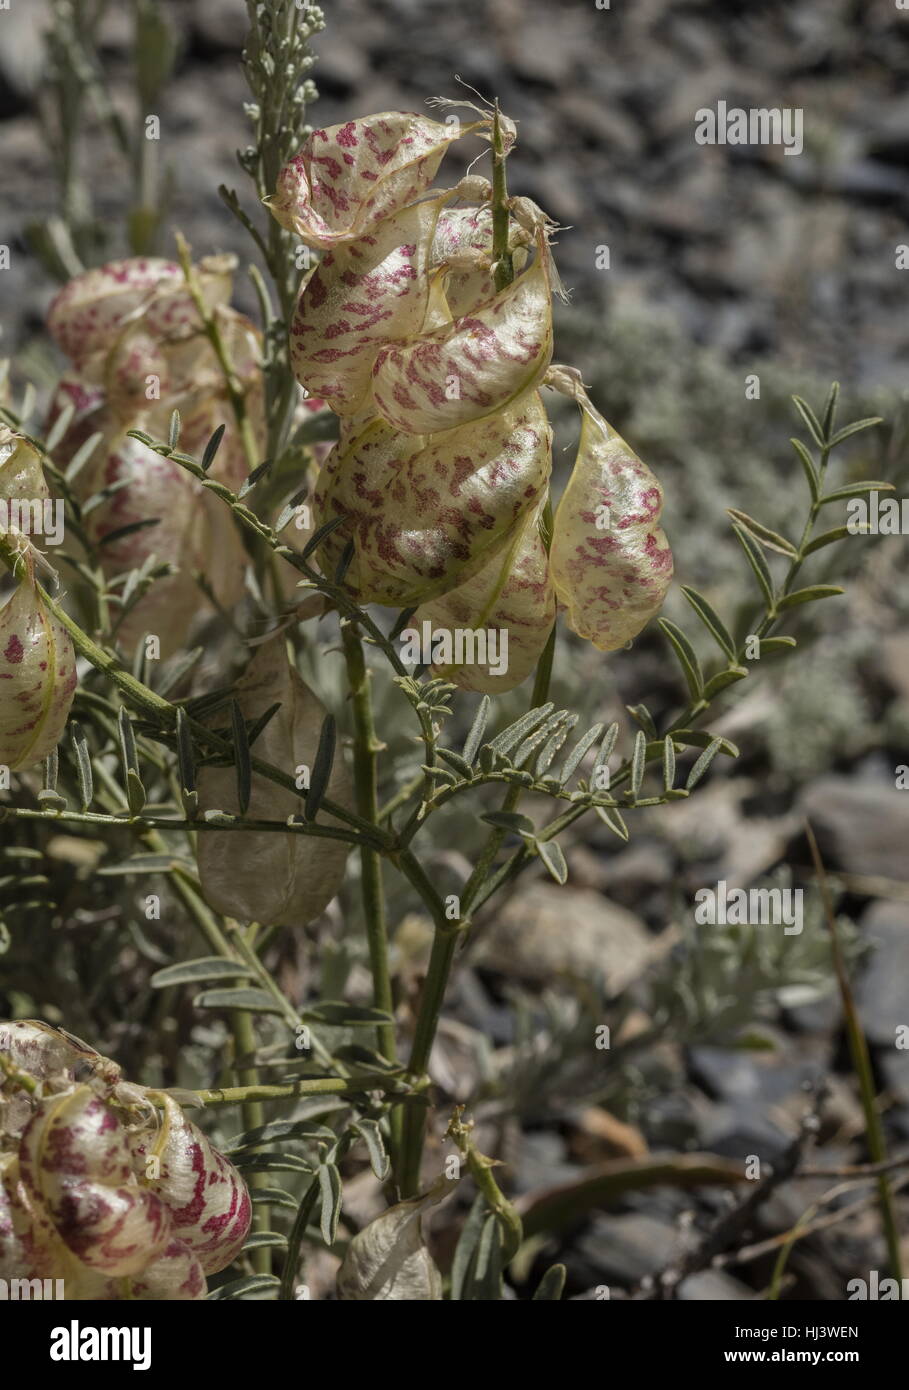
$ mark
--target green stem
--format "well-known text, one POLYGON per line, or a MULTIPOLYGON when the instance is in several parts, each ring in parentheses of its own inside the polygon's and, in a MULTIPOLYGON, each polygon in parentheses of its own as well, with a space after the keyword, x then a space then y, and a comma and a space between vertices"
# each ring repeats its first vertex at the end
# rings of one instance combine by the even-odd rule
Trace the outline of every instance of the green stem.
MULTIPOLYGON (((232 1014, 231 1024, 236 1051, 239 1056, 252 1056, 256 1049, 256 1040, 252 1015, 244 1010, 234 1010, 232 1014)), ((254 1099, 248 1096, 241 1104, 243 1128, 247 1131, 259 1128, 265 1123, 265 1109, 261 1099, 254 1099)), ((252 1229, 255 1233, 269 1232, 271 1227, 270 1210, 266 1204, 255 1202, 253 1206, 252 1229)), ((268 1246, 249 1252, 255 1274, 271 1274, 271 1250, 268 1246)), ((254 1093, 258 1085, 258 1073, 253 1065, 240 1070, 239 1076, 242 1086, 254 1093)), ((255 1190, 269 1186, 268 1173, 251 1173, 248 1179, 250 1187, 255 1190)), ((242 979, 236 983, 244 984, 242 979)))
POLYGON ((307 1078, 288 1083, 245 1085, 237 1087, 218 1088, 193 1092, 203 1105, 232 1105, 258 1100, 264 1101, 324 1095, 364 1094, 373 1091, 392 1093, 400 1092, 402 1083, 400 1078, 392 1077, 385 1073, 358 1074, 347 1077, 329 1077, 307 1078))
POLYGON ((494 1162, 479 1151, 472 1138, 472 1125, 461 1122, 461 1107, 458 1107, 449 1125, 448 1136, 455 1142, 467 1164, 470 1175, 489 1208, 498 1218, 502 1243, 502 1261, 507 1265, 518 1251, 522 1240, 522 1222, 516 1210, 499 1188, 493 1173, 494 1162))
MULTIPOLYGON (((342 625, 342 635, 354 720, 354 774, 357 811, 365 822, 379 825, 377 755, 384 746, 376 736, 369 683, 370 679, 360 638, 352 622, 346 620, 342 625)), ((389 965, 388 938, 381 856, 372 848, 362 843, 360 850, 361 872, 361 893, 373 984, 374 1006, 393 1016, 394 1002, 389 965)), ((380 1054, 393 1063, 397 1060, 394 1022, 377 1026, 376 1033, 380 1054)), ((391 1115, 393 1152, 397 1152, 400 1135, 400 1116, 397 1107, 391 1115)))
POLYGON ((514 277, 513 259, 508 249, 509 229, 509 213, 507 203, 506 154, 502 133, 499 106, 496 100, 493 121, 492 216, 494 281, 496 290, 501 291, 511 283, 514 277))
POLYGON ((187 285, 206 334, 220 365, 249 468, 252 472, 259 464, 259 451, 250 417, 247 408, 244 389, 235 372, 214 313, 205 304, 195 271, 191 262, 189 245, 181 234, 177 233, 176 239, 179 259, 187 285))

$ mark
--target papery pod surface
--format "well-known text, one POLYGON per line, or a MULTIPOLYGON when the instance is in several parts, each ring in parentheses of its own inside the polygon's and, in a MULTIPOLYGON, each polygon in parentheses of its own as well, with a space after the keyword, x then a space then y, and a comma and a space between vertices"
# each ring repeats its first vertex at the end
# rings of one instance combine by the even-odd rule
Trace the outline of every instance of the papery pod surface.
POLYGON ((278 221, 312 247, 329 249, 359 236, 410 203, 426 191, 435 176, 445 152, 454 139, 477 128, 480 124, 461 127, 445 125, 415 113, 389 111, 312 132, 300 151, 279 174, 276 194, 269 201, 270 209, 278 221))
MULTIPOLYGON (((198 834, 197 855, 203 894, 212 908, 240 921, 302 927, 321 913, 340 888, 349 847, 343 842, 291 833, 213 830, 198 834)), ((327 709, 288 663, 281 639, 262 645, 236 688, 240 710, 246 720, 255 720, 279 701, 281 706, 253 746, 252 755, 294 776, 298 766, 312 769, 327 709)), ((279 820, 302 811, 301 796, 253 772, 248 818, 279 820)), ((202 768, 197 784, 201 811, 219 809, 236 814, 239 809, 235 769, 231 768, 202 768)), ((326 793, 333 801, 353 810, 353 792, 350 776, 338 749, 326 793)), ((323 811, 319 819, 331 820, 323 811)))
POLYGON ((539 384, 551 360, 553 345, 549 253, 542 239, 535 261, 504 290, 452 322, 404 343, 391 344, 380 351, 373 368, 373 395, 378 413, 402 433, 429 433, 452 428, 505 409, 516 398, 539 384))
POLYGON ((466 690, 494 694, 512 689, 532 674, 546 644, 556 616, 556 602, 545 544, 540 529, 542 509, 538 508, 528 516, 512 542, 468 581, 418 608, 409 625, 422 641, 424 631, 441 635, 433 644, 436 653, 450 640, 452 656, 433 660, 432 672, 466 690), (472 659, 458 662, 456 642, 472 643, 472 659), (482 649, 476 633, 485 633, 487 660, 478 661, 482 649), (495 660, 491 660, 490 633, 495 635, 495 660))
POLYGON ((370 374, 378 352, 389 342, 420 332, 430 297, 429 255, 441 199, 431 199, 378 223, 368 235, 328 252, 302 288, 290 335, 291 363, 298 381, 313 395, 323 398, 338 415, 350 415, 361 409, 370 386, 370 374))
POLYGON ((60 739, 69 713, 77 681, 74 649, 67 631, 48 610, 39 595, 31 574, 27 574, 0 609, 0 762, 15 772, 30 767, 50 754, 60 739))
POLYGON ((424 1213, 444 1196, 447 1184, 440 1183, 423 1196, 396 1204, 372 1220, 353 1237, 346 1251, 337 1279, 338 1298, 347 1301, 437 1301, 442 1299, 442 1278, 423 1237, 422 1222, 424 1213))
POLYGON ((150 257, 115 261, 76 276, 63 287, 53 301, 48 312, 48 328, 62 350, 78 366, 83 366, 99 353, 107 350, 129 318, 142 311, 156 290, 182 285, 184 276, 178 263, 150 257))
POLYGON ((588 402, 582 405, 582 423, 577 459, 555 516, 550 560, 558 601, 566 607, 569 627, 603 651, 617 650, 635 637, 660 607, 673 577, 672 553, 659 522, 662 508, 662 489, 651 471, 588 402))
MULTIPOLYGON (((493 265, 493 229, 491 208, 487 205, 443 209, 437 222, 430 255, 430 269, 445 268, 444 287, 448 319, 456 319, 475 310, 496 295, 493 265)), ((517 272, 523 270, 527 257, 525 233, 512 220, 509 225, 509 245, 517 272)))
POLYGON ((119 537, 104 546, 101 552, 103 571, 110 577, 137 569, 151 558, 174 565, 175 573, 160 578, 116 627, 117 640, 128 651, 147 633, 159 637, 162 658, 181 648, 197 615, 210 606, 195 579, 193 571, 203 571, 221 606, 230 609, 243 594, 246 554, 227 507, 174 462, 151 451, 140 442, 123 435, 78 477, 80 497, 105 488, 114 488, 108 500, 92 510, 87 523, 88 535, 96 543, 138 521, 157 522, 119 537))
POLYGON ((47 1227, 35 1222, 28 1209, 20 1178, 18 1157, 13 1153, 0 1153, 0 1277, 9 1283, 12 1279, 61 1278, 68 1272, 64 1260, 63 1247, 51 1238, 47 1227))
POLYGON ((164 1203, 153 1193, 140 1187, 133 1172, 126 1132, 110 1108, 87 1086, 75 1086, 66 1092, 40 1099, 20 1141, 19 1156, 22 1183, 30 1208, 41 1207, 69 1252, 90 1268, 108 1276, 127 1276, 140 1272, 172 1239, 171 1221, 164 1203))
POLYGON ((26 1019, 0 1023, 0 1054, 6 1055, 17 1068, 40 1080, 61 1076, 69 1080, 81 1080, 90 1075, 99 1077, 112 1088, 120 1080, 120 1068, 112 1061, 76 1038, 39 1020, 26 1019))
POLYGON ((205 1272, 199 1260, 182 1239, 174 1239, 141 1273, 132 1277, 129 1282, 129 1294, 131 1298, 144 1301, 197 1301, 205 1299, 207 1288, 205 1272))
MULTIPOLYGON (((246 1185, 233 1164, 219 1152, 166 1093, 161 1098, 165 1111, 158 1131, 144 1131, 131 1139, 132 1153, 140 1169, 152 1155, 159 1160, 160 1174, 152 1183, 153 1191, 165 1203, 173 1223, 174 1234, 198 1262, 203 1274, 217 1273, 236 1258, 248 1233, 251 1219, 251 1204, 246 1185)), ((191 1263, 176 1264, 177 1252, 172 1250, 167 1258, 175 1262, 167 1269, 156 1271, 162 1280, 179 1275, 193 1282, 191 1263)))
POLYGON ((323 468, 315 496, 318 525, 340 515, 346 522, 328 537, 320 556, 328 574, 333 570, 349 537, 354 539, 355 557, 347 578, 360 601, 408 607, 464 582, 503 548, 547 486, 551 468, 551 431, 538 393, 532 392, 499 414, 431 437, 403 436, 378 419, 345 449, 338 448, 323 468))
MULTIPOLYGON (((0 500, 7 502, 42 502, 50 495, 43 471, 40 456, 29 440, 0 423, 0 500)), ((4 530, 2 513, 0 515, 0 534, 4 530)))

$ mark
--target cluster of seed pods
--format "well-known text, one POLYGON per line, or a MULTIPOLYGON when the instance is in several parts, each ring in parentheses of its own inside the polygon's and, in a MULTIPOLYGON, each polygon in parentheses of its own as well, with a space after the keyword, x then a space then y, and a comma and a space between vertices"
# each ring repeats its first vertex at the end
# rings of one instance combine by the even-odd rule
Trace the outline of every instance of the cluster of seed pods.
POLYGON ((239 1173, 186 1116, 171 1096, 122 1081, 118 1065, 66 1034, 39 1021, 0 1022, 0 1058, 7 1060, 5 1093, 0 1099, 0 1278, 7 1280, 63 1280, 63 1297, 78 1300, 195 1300, 205 1298, 208 1276, 226 1268, 238 1254, 249 1230, 251 1211, 249 1194, 239 1173))
POLYGON ((412 113, 387 112, 315 132, 281 174, 270 211, 321 257, 303 287, 291 330, 291 358, 296 377, 310 395, 323 399, 340 418, 340 439, 322 466, 315 492, 315 523, 338 522, 322 547, 322 562, 328 574, 346 557, 345 583, 358 600, 415 609, 416 627, 507 630, 511 649, 507 672, 476 664, 444 668, 444 675, 466 689, 494 691, 512 688, 533 671, 561 607, 571 628, 606 652, 626 645, 660 607, 672 575, 672 555, 659 522, 663 494, 653 474, 597 412, 573 369, 553 366, 552 289, 555 280, 545 215, 526 199, 511 199, 507 249, 517 272, 510 284, 496 288, 492 192, 485 180, 469 177, 448 191, 430 188, 449 144, 463 134, 491 137, 490 118, 459 127, 412 113), (582 422, 578 454, 547 544, 541 526, 550 490, 552 436, 542 399, 543 386, 569 394, 581 408, 582 422))
MULTIPOLYGON (((73 493, 81 503, 104 492, 106 500, 85 518, 88 541, 104 544, 97 554, 110 580, 155 563, 171 568, 119 622, 113 612, 117 641, 129 653, 146 634, 157 636, 163 657, 184 645, 191 624, 207 603, 194 575, 203 572, 217 604, 230 609, 244 591, 245 551, 226 508, 177 465, 126 435, 137 427, 158 438, 166 437, 174 408, 181 412, 181 449, 198 458, 218 425, 226 429, 209 475, 236 490, 249 471, 221 366, 179 264, 158 258, 135 258, 111 263, 77 276, 55 297, 48 314, 48 329, 73 365, 60 381, 51 406, 49 428, 65 409, 69 422, 54 450, 54 461, 64 470, 89 438, 100 433, 100 441, 72 480, 73 493)), ((229 255, 204 258, 193 272, 206 312, 214 317, 257 438, 263 436, 263 395, 258 334, 251 322, 229 306, 235 261, 229 255)))

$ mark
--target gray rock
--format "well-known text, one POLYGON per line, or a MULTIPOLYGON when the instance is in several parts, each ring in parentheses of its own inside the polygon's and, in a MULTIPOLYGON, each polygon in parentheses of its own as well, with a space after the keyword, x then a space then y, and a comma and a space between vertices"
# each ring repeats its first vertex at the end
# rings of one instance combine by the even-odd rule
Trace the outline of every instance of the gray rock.
POLYGON ((703 1270, 682 1281, 677 1290, 677 1296, 682 1301, 752 1301, 755 1297, 754 1290, 722 1270, 703 1270))
POLYGON ((249 28, 248 16, 245 0, 195 0, 192 12, 192 26, 196 36, 208 48, 215 51, 240 51, 249 28))
POLYGON ((595 1216, 577 1243, 576 1256, 581 1266, 576 1272, 583 1280, 585 1264, 592 1282, 598 1279, 607 1284, 614 1282, 631 1288, 648 1275, 653 1275, 671 1262, 680 1250, 680 1232, 671 1224, 637 1212, 595 1216))
MULTIPOLYGON (((2 35, 0 42, 0 75, 13 91, 21 96, 31 94, 37 86, 44 66, 42 35, 48 24, 51 9, 48 0, 28 0, 27 4, 15 3, 0 16, 2 35)), ((1 98, 4 106, 10 105, 8 93, 1 98)))
POLYGON ((640 974, 649 960, 653 942, 641 919, 595 892, 539 882, 515 895, 495 916, 478 947, 477 961, 535 984, 553 984, 560 975, 586 981, 602 976, 609 991, 619 992, 640 974))
POLYGON ((815 832, 828 867, 841 869, 853 874, 909 880, 909 791, 900 791, 893 785, 860 782, 840 776, 829 776, 812 783, 806 790, 801 801, 802 814, 808 818, 815 832))
MULTIPOLYGON (((909 904, 879 901, 864 914, 861 924, 872 950, 856 988, 857 1004, 864 1029, 869 1041, 887 1049, 895 1049, 897 1027, 909 1027, 909 904)), ((905 1057, 909 1054, 904 1052, 896 1055, 905 1057)))

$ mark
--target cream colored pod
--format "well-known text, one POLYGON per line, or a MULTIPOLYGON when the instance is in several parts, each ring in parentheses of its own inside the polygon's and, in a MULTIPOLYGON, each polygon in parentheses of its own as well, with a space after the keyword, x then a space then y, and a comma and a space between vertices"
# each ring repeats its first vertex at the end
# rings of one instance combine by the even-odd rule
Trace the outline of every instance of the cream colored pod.
POLYGON ((345 1301, 441 1301, 443 1294, 442 1278, 423 1236, 423 1219, 428 1210, 441 1200, 454 1185, 443 1176, 425 1194, 392 1206, 364 1226, 350 1241, 337 1277, 338 1299, 345 1301))
POLYGON ((485 120, 465 126, 443 124, 416 113, 389 111, 313 131, 298 154, 280 172, 276 194, 268 200, 271 211, 281 225, 295 233, 306 245, 328 250, 370 232, 376 224, 416 200, 432 183, 448 146, 462 135, 489 127, 485 120))
MULTIPOLYGON (((84 522, 114 596, 111 607, 116 640, 130 655, 143 637, 157 638, 159 656, 166 657, 183 646, 198 615, 232 608, 243 595, 248 557, 227 509, 181 467, 128 437, 127 431, 139 428, 157 438, 166 438, 173 409, 181 412, 180 449, 198 459, 217 427, 226 428, 209 475, 237 491, 249 470, 223 374, 179 265, 153 258, 135 258, 88 271, 72 280, 55 299, 47 316, 50 331, 78 369, 63 376, 51 405, 50 423, 66 408, 70 423, 55 446, 55 461, 63 468, 93 433, 102 436, 92 454, 70 482, 78 502, 106 493, 84 522), (131 572, 146 572, 164 564, 171 570, 120 613, 117 604, 131 572), (196 580, 203 573, 211 600, 196 580)), ((241 388, 257 445, 264 441, 264 391, 260 363, 260 337, 252 323, 229 306, 234 258, 204 257, 193 273, 207 311, 217 320, 235 378, 241 388)))
MULTIPOLYGON (((347 844, 330 838, 252 830, 201 831, 197 838, 197 857, 203 895, 213 909, 240 921, 303 927, 323 911, 341 887, 348 850, 347 844)), ((281 705, 252 747, 252 754, 299 781, 297 794, 253 771, 248 819, 280 820, 300 812, 327 711, 322 703, 289 665, 284 642, 279 638, 262 646, 236 687, 239 709, 246 722, 257 720, 276 704, 281 705)), ((239 813, 236 769, 203 767, 198 778, 199 813, 216 810, 239 813)), ((352 812, 354 799, 351 779, 339 751, 335 756, 326 796, 352 812)), ((320 819, 331 823, 331 816, 323 814, 320 819)))
MULTIPOLYGON (((113 608, 114 636, 123 649, 131 652, 147 635, 157 637, 159 655, 165 659, 184 644, 191 627, 201 612, 213 612, 195 576, 203 573, 218 605, 229 610, 243 594, 246 554, 227 508, 178 465, 124 434, 112 439, 100 462, 95 489, 110 488, 110 498, 92 511, 86 529, 93 542, 102 543, 103 569, 111 579, 156 563, 166 563, 172 568, 121 619, 113 608), (124 529, 142 522, 141 530, 124 529)), ((122 592, 122 585, 115 585, 115 592, 122 592)))
POLYGON ((673 575, 672 554, 660 522, 664 495, 655 475, 595 409, 575 374, 556 367, 551 384, 576 400, 581 410, 581 431, 576 461, 555 516, 550 557, 552 577, 560 604, 565 607, 570 628, 603 651, 617 650, 633 639, 661 607, 673 575))
POLYGON ((224 1269, 238 1255, 252 1218, 249 1194, 237 1170, 212 1145, 169 1096, 123 1082, 117 1065, 68 1035, 34 1020, 0 1024, 0 1052, 33 1082, 35 1090, 15 1089, 15 1073, 5 1089, 13 1095, 0 1111, 0 1279, 62 1279, 64 1298, 80 1300, 198 1300, 206 1296, 206 1276, 224 1269))
POLYGON ((74 648, 68 634, 42 601, 34 578, 33 534, 41 541, 46 527, 45 504, 51 502, 38 455, 28 440, 0 425, 0 537, 8 557, 19 555, 11 582, 16 585, 0 608, 0 764, 18 772, 39 763, 52 752, 63 733, 77 681, 74 648))
POLYGON ((548 487, 551 465, 551 431, 538 392, 529 392, 506 410, 433 436, 404 435, 376 418, 348 444, 339 443, 323 467, 316 490, 315 509, 319 524, 340 517, 344 523, 326 540, 321 554, 328 573, 336 566, 349 539, 354 540, 354 555, 345 579, 361 601, 404 607, 419 603, 468 580, 507 547, 548 487))

